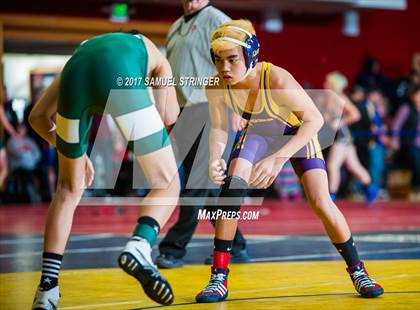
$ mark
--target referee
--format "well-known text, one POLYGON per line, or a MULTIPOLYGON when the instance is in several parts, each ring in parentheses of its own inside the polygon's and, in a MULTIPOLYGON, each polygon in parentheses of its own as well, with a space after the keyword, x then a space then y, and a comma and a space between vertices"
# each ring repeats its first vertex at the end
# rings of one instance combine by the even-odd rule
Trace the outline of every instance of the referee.
MULTIPOLYGON (((176 87, 177 96, 182 112, 172 133, 175 138, 175 148, 178 152, 178 156, 183 159, 184 181, 186 187, 181 194, 180 214, 177 222, 172 226, 159 246, 160 255, 156 258, 156 264, 161 268, 177 268, 183 266, 186 247, 192 236, 198 223, 198 212, 203 207, 204 197, 218 197, 219 189, 211 189, 212 185, 208 177, 209 131, 209 121, 208 104, 203 85, 197 86, 182 85, 176 87), (185 201, 193 202, 187 204, 185 201)), ((166 45, 167 57, 172 68, 174 79, 178 81, 187 78, 200 78, 213 76, 215 72, 210 55, 210 34, 221 24, 232 19, 211 5, 209 0, 182 0, 184 15, 177 19, 168 32, 166 45)), ((236 233, 231 254, 231 263, 245 263, 250 259, 246 250, 246 241, 238 229, 236 233)), ((205 259, 205 264, 212 264, 212 256, 205 259)), ((233 145, 233 139, 230 139, 230 145, 233 145)))

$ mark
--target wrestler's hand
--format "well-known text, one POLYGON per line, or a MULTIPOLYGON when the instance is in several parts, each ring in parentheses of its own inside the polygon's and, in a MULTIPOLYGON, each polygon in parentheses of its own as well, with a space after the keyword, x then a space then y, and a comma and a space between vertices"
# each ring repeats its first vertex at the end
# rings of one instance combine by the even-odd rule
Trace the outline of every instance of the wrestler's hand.
POLYGON ((271 155, 262 160, 255 164, 252 170, 250 180, 250 185, 257 188, 264 189, 269 187, 273 182, 287 160, 286 158, 277 158, 273 155, 271 155))
POLYGON ((231 119, 232 130, 235 132, 242 131, 240 130, 244 129, 247 124, 248 121, 247 120, 243 118, 239 115, 235 113, 232 113, 232 121, 231 119))
POLYGON ((224 184, 224 179, 226 178, 226 174, 225 174, 227 167, 225 160, 221 158, 219 159, 211 160, 209 163, 209 175, 211 180, 216 184, 220 185, 224 184))
POLYGON ((86 160, 85 169, 85 183, 86 187, 88 187, 92 184, 94 177, 95 172, 94 169, 93 165, 91 161, 87 155, 85 155, 86 160))

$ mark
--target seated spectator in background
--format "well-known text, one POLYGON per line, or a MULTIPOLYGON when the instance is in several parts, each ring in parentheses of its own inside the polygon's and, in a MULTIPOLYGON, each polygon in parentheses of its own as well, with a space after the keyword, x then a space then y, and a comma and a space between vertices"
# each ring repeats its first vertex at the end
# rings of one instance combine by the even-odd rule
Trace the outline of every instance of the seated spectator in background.
POLYGON ((401 150, 398 157, 400 161, 404 166, 412 171, 412 190, 411 199, 418 201, 420 200, 420 86, 410 88, 409 95, 410 101, 399 108, 395 117, 392 129, 393 135, 392 145, 395 150, 401 150))
POLYGON ((34 202, 39 202, 39 198, 37 194, 38 190, 36 190, 33 178, 33 173, 41 157, 40 151, 35 143, 27 134, 26 128, 24 124, 19 124, 17 130, 19 136, 10 138, 7 144, 7 153, 9 161, 9 169, 11 173, 10 187, 11 193, 10 191, 11 196, 16 198, 18 202, 22 203, 27 202, 36 203, 34 202))

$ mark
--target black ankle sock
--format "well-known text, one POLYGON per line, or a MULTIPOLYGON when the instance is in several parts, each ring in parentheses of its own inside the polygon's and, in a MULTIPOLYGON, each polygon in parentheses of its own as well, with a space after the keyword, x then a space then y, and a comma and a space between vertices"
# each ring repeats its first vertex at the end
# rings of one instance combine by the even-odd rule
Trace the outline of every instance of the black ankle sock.
POLYGON ((43 252, 42 259, 42 274, 39 286, 44 290, 48 290, 58 285, 58 278, 59 272, 61 268, 61 264, 63 256, 59 254, 47 252, 43 252))
POLYGON ((344 243, 334 243, 334 245, 344 259, 348 267, 351 267, 359 263, 360 261, 357 250, 354 243, 352 236, 351 236, 349 240, 344 243))
POLYGON ((214 241, 214 250, 220 252, 230 252, 232 248, 233 240, 223 240, 215 238, 214 241))

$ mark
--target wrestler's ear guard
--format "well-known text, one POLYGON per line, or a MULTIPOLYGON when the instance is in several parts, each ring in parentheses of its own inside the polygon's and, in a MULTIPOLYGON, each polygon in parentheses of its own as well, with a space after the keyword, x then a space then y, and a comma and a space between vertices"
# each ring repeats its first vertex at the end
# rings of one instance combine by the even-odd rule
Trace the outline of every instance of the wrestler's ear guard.
MULTIPOLYGON (((225 28, 233 29, 247 34, 248 38, 243 42, 239 40, 233 38, 227 37, 220 37, 215 40, 222 40, 232 42, 242 46, 246 65, 249 71, 251 69, 256 65, 258 61, 259 51, 260 46, 257 37, 253 34, 239 27, 235 26, 228 26, 225 28)), ((210 53, 213 63, 215 63, 215 58, 214 51, 210 48, 210 53)))

